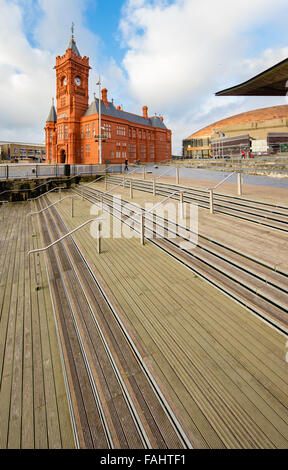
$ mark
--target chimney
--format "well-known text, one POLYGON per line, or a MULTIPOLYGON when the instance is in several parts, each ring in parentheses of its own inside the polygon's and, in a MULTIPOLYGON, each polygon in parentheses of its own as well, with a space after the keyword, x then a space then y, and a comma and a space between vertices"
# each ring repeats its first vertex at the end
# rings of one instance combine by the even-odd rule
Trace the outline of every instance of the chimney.
POLYGON ((116 109, 121 111, 122 109, 123 108, 119 105, 116 107, 118 108, 116 109))
POLYGON ((148 119, 148 107, 147 106, 143 106, 143 117, 146 119, 148 119))
POLYGON ((102 88, 102 100, 105 104, 107 108, 108 106, 108 102, 107 95, 108 91, 105 87, 103 90, 102 88))

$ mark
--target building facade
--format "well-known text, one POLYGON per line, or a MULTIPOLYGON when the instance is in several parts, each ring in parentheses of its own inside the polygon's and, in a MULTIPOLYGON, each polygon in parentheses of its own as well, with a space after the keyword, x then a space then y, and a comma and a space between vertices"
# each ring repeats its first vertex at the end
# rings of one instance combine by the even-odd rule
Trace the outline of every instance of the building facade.
POLYGON ((0 141, 0 156, 2 160, 8 160, 12 162, 22 161, 35 162, 45 162, 45 145, 43 144, 17 142, 0 141))
POLYGON ((288 137, 288 105, 280 105, 271 107, 258 109, 239 114, 214 123, 194 133, 183 141, 183 156, 186 158, 207 158, 212 157, 221 158, 228 155, 236 156, 240 156, 244 150, 246 156, 255 149, 259 148, 259 151, 255 150, 256 153, 270 153, 283 152, 287 151, 288 137))
POLYGON ((72 34, 71 40, 64 56, 56 58, 57 112, 53 103, 46 124, 45 131, 46 153, 48 163, 88 164, 99 163, 99 115, 101 119, 102 153, 102 163, 123 163, 126 159, 130 162, 158 162, 171 159, 171 131, 167 129, 163 121, 163 117, 158 116, 148 117, 148 106, 143 106, 142 115, 137 115, 124 111, 119 105, 116 109, 113 102, 108 101, 108 91, 104 88, 102 92, 101 100, 95 97, 89 106, 88 90, 90 65, 88 56, 81 57, 72 34), (99 114, 99 101, 101 109, 99 114))

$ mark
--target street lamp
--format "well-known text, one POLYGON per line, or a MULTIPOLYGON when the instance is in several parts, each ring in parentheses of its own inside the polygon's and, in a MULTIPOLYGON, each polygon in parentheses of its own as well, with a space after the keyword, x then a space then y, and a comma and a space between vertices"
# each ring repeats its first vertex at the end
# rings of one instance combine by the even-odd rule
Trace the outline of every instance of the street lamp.
POLYGON ((99 80, 96 85, 100 86, 99 87, 99 111, 98 109, 99 117, 99 131, 98 135, 99 141, 99 164, 102 164, 102 137, 101 118, 101 78, 99 75, 99 80))
POLYGON ((102 164, 102 142, 106 142, 106 137, 105 133, 103 134, 102 135, 102 130, 105 130, 105 127, 102 127, 101 122, 101 79, 99 75, 99 80, 96 85, 100 86, 99 87, 99 108, 98 112, 99 116, 99 126, 98 135, 95 135, 94 133, 95 142, 98 142, 99 140, 99 164, 102 164))

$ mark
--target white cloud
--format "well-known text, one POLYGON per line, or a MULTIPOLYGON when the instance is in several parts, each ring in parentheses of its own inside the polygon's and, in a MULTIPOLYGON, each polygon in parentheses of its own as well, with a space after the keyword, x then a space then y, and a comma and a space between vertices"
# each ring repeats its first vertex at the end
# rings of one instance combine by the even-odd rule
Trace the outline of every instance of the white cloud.
MULTIPOLYGON (((41 0, 37 2, 32 0, 0 0, 0 92, 1 96, 0 105, 0 140, 29 140, 42 142, 45 138, 43 129, 50 109, 52 96, 55 96, 55 73, 53 69, 56 56, 64 54, 70 40, 72 20, 76 23, 77 41, 80 51, 84 55, 90 55, 93 64, 97 61, 97 49, 99 38, 88 30, 84 25, 84 13, 86 1, 80 0, 41 0)), ((97 74, 93 69, 92 75, 97 74)), ((96 84, 96 75, 94 80, 96 84)))
MULTIPOLYGON (((15 3, 0 0, 0 8, 1 12, 0 21, 0 113, 1 139, 15 139, 33 138, 36 129, 42 129, 45 119, 43 119, 43 108, 46 104, 47 116, 49 111, 48 107, 51 102, 52 75, 50 71, 50 62, 52 58, 49 53, 30 46, 23 31, 23 25, 21 8, 15 3)), ((43 140, 40 132, 38 132, 38 140, 43 140)))
POLYGON ((42 141, 44 137, 43 129, 55 91, 55 56, 64 54, 70 38, 71 24, 74 20, 76 41, 81 54, 89 56, 92 69, 90 73, 90 98, 96 89, 96 82, 101 72, 103 86, 108 87, 109 99, 114 98, 116 104, 122 104, 126 110, 141 114, 143 105, 148 105, 151 116, 155 113, 163 115, 166 125, 173 131, 173 152, 181 152, 182 139, 204 126, 224 117, 258 107, 286 103, 286 99, 272 98, 214 97, 215 92, 245 80, 266 68, 287 57, 288 48, 284 46, 285 20, 288 12, 287 0, 243 0, 236 2, 229 0, 146 0, 129 0, 123 6, 119 29, 122 46, 126 49, 123 63, 118 65, 112 57, 101 57, 102 39, 89 30, 85 22, 86 11, 93 0, 0 0, 0 140, 12 139, 42 141), (255 40, 255 29, 264 39, 266 30, 273 33, 277 27, 279 41, 270 45, 268 39, 263 45, 255 40), (281 45, 281 31, 284 40, 281 45))
MULTIPOLYGON (((258 100, 242 98, 228 100, 212 96, 215 92, 248 78, 287 56, 287 48, 283 48, 264 50, 257 59, 251 58, 250 50, 253 46, 254 30, 269 25, 270 29, 276 27, 283 14, 288 12, 287 2, 283 0, 242 0, 234 3, 229 0, 202 0, 177 0, 173 2, 141 0, 128 0, 125 5, 120 26, 122 42, 128 49, 122 64, 128 76, 130 93, 137 102, 148 104, 151 110, 164 114, 165 122, 170 124, 174 135, 174 152, 181 152, 181 140, 201 127, 225 116, 241 112, 245 106, 250 108, 258 100), (234 83, 228 83, 232 79, 236 79, 234 83)), ((276 100, 262 99, 260 106, 268 106, 276 100)))

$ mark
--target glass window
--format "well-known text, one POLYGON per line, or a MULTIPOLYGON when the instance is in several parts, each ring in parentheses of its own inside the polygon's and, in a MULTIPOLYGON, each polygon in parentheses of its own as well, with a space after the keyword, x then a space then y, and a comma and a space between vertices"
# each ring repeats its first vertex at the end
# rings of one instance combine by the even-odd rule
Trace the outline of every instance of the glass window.
POLYGON ((111 124, 105 123, 104 124, 104 134, 106 138, 111 138, 111 124))
POLYGON ((122 126, 117 126, 116 131, 117 135, 125 136, 126 134, 126 128, 122 126))

